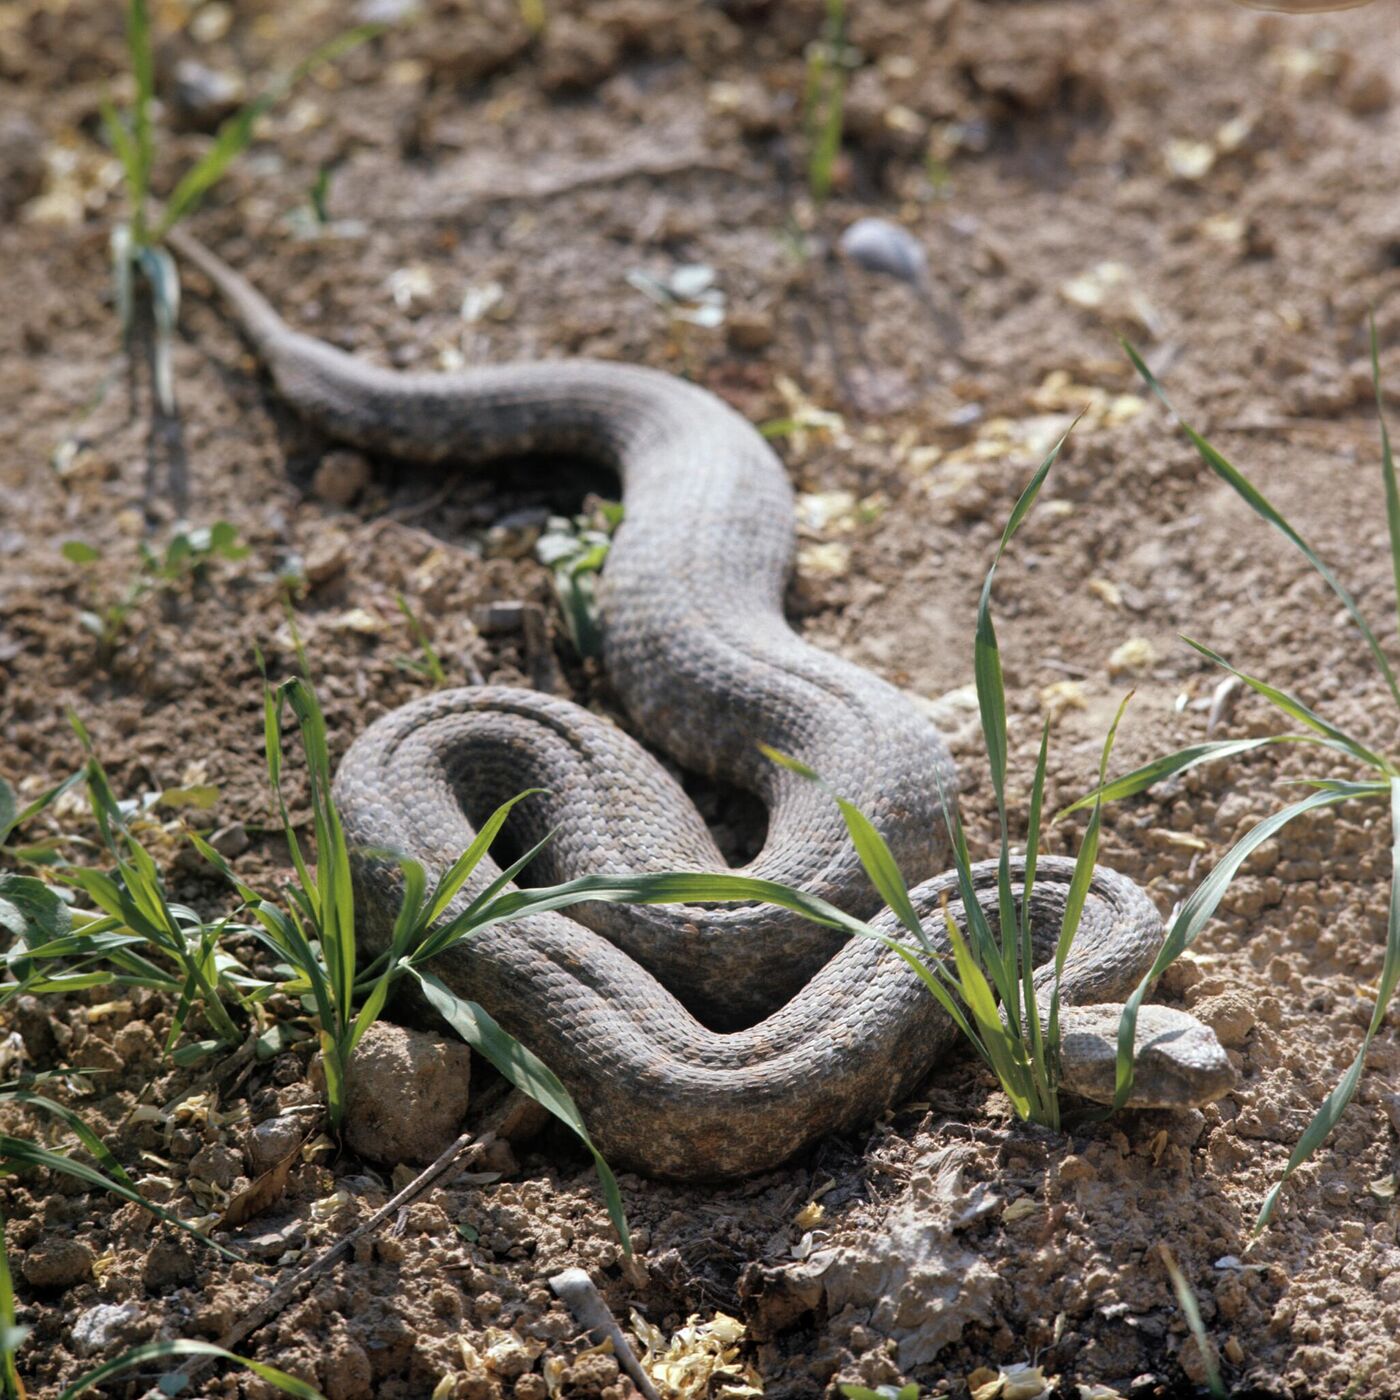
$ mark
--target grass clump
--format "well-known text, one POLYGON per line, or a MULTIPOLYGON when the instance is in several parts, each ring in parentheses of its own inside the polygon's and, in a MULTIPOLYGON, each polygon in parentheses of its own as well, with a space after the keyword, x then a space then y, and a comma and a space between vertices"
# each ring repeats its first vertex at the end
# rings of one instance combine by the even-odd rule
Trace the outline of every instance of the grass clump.
MULTIPOLYGON (((1276 1185, 1268 1192, 1256 1219, 1256 1233, 1269 1222, 1287 1180, 1325 1142, 1357 1090, 1369 1047, 1382 1025, 1400 979, 1400 765, 1315 712, 1295 694, 1237 669, 1231 662, 1200 642, 1184 638, 1198 653, 1229 672, 1271 704, 1299 728, 1283 734, 1196 744, 1169 754, 1099 787, 1065 811, 1141 793, 1165 778, 1213 760, 1279 744, 1303 745, 1343 759, 1350 767, 1297 780, 1309 793, 1258 823, 1223 856, 1180 909, 1149 980, 1190 945, 1249 856, 1294 819, 1321 808, 1355 802, 1380 802, 1388 807, 1392 837, 1391 897, 1385 952, 1372 1010, 1359 1050, 1298 1141, 1276 1185)), ((1208 468, 1298 549, 1343 605, 1389 695, 1400 710, 1400 686, 1383 648, 1355 599, 1303 536, 1249 479, 1174 410, 1161 385, 1132 346, 1125 348, 1143 380, 1173 416, 1208 468)), ((1375 325, 1371 328, 1371 354, 1380 436, 1380 463, 1394 580, 1397 628, 1400 632, 1400 496, 1382 397, 1375 325)), ((1145 988, 1139 988, 1128 1008, 1135 1015, 1145 988)))
POLYGON ((612 537, 623 518, 623 507, 619 502, 596 501, 592 509, 574 517, 551 517, 536 546, 536 557, 549 568, 568 635, 580 656, 597 658, 602 656, 602 636, 596 585, 610 550, 612 537))
MULTIPOLYGON (((79 624, 97 640, 99 665, 110 665, 132 615, 152 593, 162 589, 170 593, 190 582, 203 582, 209 566, 215 560, 236 561, 246 558, 250 549, 239 541, 236 528, 222 519, 209 526, 178 529, 161 552, 154 551, 144 540, 139 543, 137 567, 115 596, 79 612, 79 624)), ((101 550, 83 540, 68 540, 60 547, 63 558, 87 571, 99 574, 107 561, 101 550)))

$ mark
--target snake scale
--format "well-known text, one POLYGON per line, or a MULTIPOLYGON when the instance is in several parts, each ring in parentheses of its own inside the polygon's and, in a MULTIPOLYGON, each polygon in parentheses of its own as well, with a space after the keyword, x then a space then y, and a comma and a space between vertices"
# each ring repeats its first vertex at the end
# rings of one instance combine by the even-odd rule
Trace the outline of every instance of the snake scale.
MULTIPOLYGON (((681 766, 752 791, 770 815, 765 844, 743 873, 794 885, 896 934, 898 926, 863 874, 835 804, 817 786, 761 758, 760 741, 802 760, 867 813, 889 843, 934 939, 943 940, 940 900, 961 920, 938 789, 955 790, 952 763, 939 734, 903 694, 866 670, 808 644, 786 624, 781 600, 794 549, 793 496, 781 461, 747 421, 702 388, 649 368, 578 360, 486 367, 459 374, 400 373, 375 367, 288 327, 247 280, 179 231, 170 243, 214 284, 288 404, 331 437, 371 451, 424 461, 476 461, 526 452, 583 454, 617 469, 626 507, 600 585, 605 667, 638 733, 681 766)), ((434 969, 457 994, 478 1002, 556 1071, 575 1098, 600 1150, 618 1164, 670 1179, 728 1178, 774 1166, 820 1135, 862 1124, 912 1089, 953 1047, 957 1031, 910 970, 877 942, 838 934, 766 905, 628 907, 599 902, 489 928, 443 954, 434 969)), ((335 794, 352 847, 401 850, 423 862, 432 878, 458 856, 491 809, 528 786, 549 790, 517 807, 509 830, 519 846, 556 831, 530 874, 536 884, 595 874, 728 868, 702 818, 663 764, 621 729, 575 704, 529 690, 484 686, 435 693, 387 714, 356 739, 336 774, 335 794)), ((1117 1005, 1147 970, 1163 936, 1157 909, 1133 882, 1099 867, 1062 983, 1064 1085, 1086 1097, 1112 1098, 1117 1005)), ((1213 1033, 1183 1012, 1144 1006, 1139 1032, 1134 1104, 1166 1107, 1205 1103, 1229 1089, 1234 1074, 1213 1033)), ((382 947, 399 898, 385 861, 355 860, 362 941, 382 947)), ((1043 857, 1031 901, 1038 956, 1048 959, 1069 885, 1071 862, 1043 857)), ((995 868, 977 867, 978 898, 996 922, 995 868)), ((458 903, 500 873, 488 858, 458 903)), ((1051 968, 1036 971, 1043 1000, 1051 968)))

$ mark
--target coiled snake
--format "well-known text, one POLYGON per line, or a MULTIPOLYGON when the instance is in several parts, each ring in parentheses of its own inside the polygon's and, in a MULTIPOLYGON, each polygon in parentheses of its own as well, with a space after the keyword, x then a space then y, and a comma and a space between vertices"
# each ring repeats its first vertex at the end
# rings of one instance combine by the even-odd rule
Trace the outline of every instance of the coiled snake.
MULTIPOLYGON (((638 732, 682 766, 752 790, 770 814, 766 843, 744 872, 801 887, 894 934, 898 927, 863 874, 834 803, 815 786, 761 758, 760 741, 798 757, 864 810, 888 840, 933 936, 942 939, 941 896, 954 894, 935 774, 953 791, 953 766, 939 735, 904 695, 867 671, 806 643, 787 626, 780 604, 795 539, 792 496, 782 464, 750 424, 703 389, 652 369, 574 360, 484 368, 457 375, 396 373, 371 366, 289 328, 251 286, 189 236, 176 232, 170 243, 216 285, 287 402, 332 437, 374 451, 420 460, 474 461, 527 451, 583 453, 619 470, 626 505, 600 587, 606 669, 638 732)), ((956 1030, 904 963, 872 940, 852 939, 767 906, 641 907, 595 903, 490 928, 448 951, 434 969, 455 992, 478 1002, 552 1067, 574 1095, 600 1149, 618 1164, 673 1178, 727 1177, 772 1167, 820 1134, 866 1122, 917 1084, 953 1045, 956 1030)), ((515 809, 514 839, 528 843, 557 828, 531 876, 541 882, 592 874, 727 868, 704 822, 664 766, 626 733, 575 704, 529 691, 487 686, 438 693, 393 711, 357 738, 336 775, 337 801, 352 847, 397 849, 420 859, 433 878, 471 842, 474 823, 526 786, 550 790, 515 809)), ((1062 981, 1065 1087, 1111 1100, 1117 1006, 1150 965, 1163 933, 1155 906, 1133 882, 1100 868, 1062 981)), ((1184 1107, 1219 1097, 1234 1078, 1214 1035, 1183 1012, 1145 1006, 1140 1023, 1134 1104, 1184 1107)), ((1067 860, 1042 858, 1031 904, 1039 953, 1052 947, 1072 867, 1067 860)), ((399 899, 381 863, 358 863, 362 939, 382 945, 399 899)), ((996 919, 995 870, 977 869, 989 917, 996 919)), ((463 897, 500 873, 487 859, 463 897)))

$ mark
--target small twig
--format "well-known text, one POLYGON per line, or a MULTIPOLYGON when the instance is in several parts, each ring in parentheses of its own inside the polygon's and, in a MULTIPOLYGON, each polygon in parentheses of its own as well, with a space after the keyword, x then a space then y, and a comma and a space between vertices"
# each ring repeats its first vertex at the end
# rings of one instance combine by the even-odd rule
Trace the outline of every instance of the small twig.
MULTIPOLYGON (((358 1241, 420 1196, 452 1168, 484 1151, 495 1135, 487 1133, 479 1138, 465 1132, 432 1164, 375 1213, 327 1248, 310 1263, 279 1284, 258 1304, 224 1334, 217 1344, 226 1350, 232 1350, 249 1335, 265 1326, 288 1306, 302 1287, 324 1272, 344 1253, 358 1241)), ((215 1358, 193 1358, 171 1374, 189 1381, 215 1358)), ((150 1400, 170 1394, 167 1377, 166 1389, 149 1392, 150 1400)))
POLYGON ((567 1306, 581 1327, 589 1331, 598 1343, 605 1337, 611 1341, 615 1357, 632 1379, 646 1400, 661 1400, 658 1391, 641 1366, 625 1334, 587 1273, 580 1268, 569 1268, 549 1279, 551 1289, 567 1306))

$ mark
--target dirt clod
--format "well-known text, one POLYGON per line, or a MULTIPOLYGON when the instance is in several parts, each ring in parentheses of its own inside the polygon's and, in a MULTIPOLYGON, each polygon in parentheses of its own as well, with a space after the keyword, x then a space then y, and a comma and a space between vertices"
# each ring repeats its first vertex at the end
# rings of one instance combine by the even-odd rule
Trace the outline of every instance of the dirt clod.
POLYGON ((355 1151, 369 1160, 387 1165, 409 1162, 428 1164, 441 1154, 458 1134, 469 1103, 471 1054, 467 1047, 456 1041, 380 1022, 369 1028, 353 1056, 347 1078, 346 1141, 355 1151))

